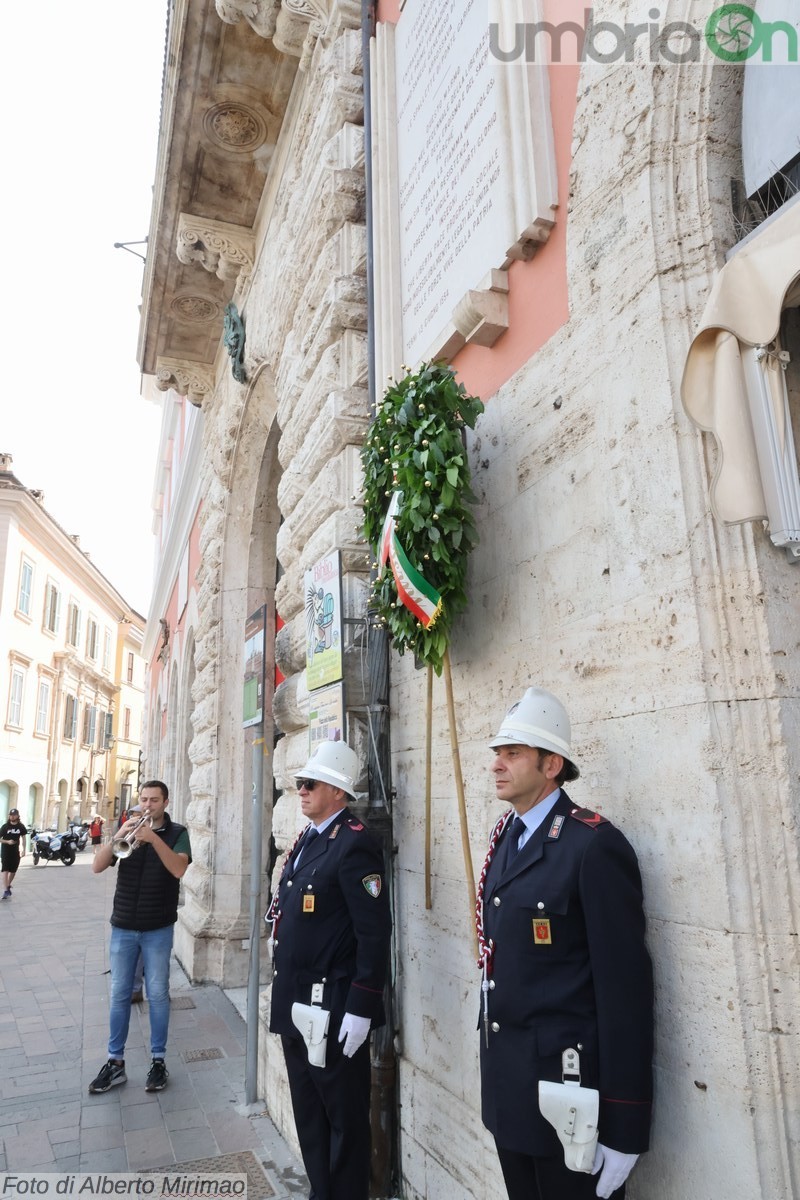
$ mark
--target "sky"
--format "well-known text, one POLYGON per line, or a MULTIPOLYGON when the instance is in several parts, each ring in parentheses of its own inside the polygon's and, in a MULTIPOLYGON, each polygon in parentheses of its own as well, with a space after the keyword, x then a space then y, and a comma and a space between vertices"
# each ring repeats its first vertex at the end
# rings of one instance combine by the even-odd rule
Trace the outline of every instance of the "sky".
POLYGON ((5 64, 0 87, 4 113, 4 187, 0 190, 6 323, 5 384, 0 402, 0 452, 12 454, 14 473, 24 486, 43 490, 45 509, 71 534, 79 534, 81 547, 133 608, 146 616, 152 585, 154 550, 152 501, 161 416, 159 406, 140 397, 141 378, 136 359, 143 262, 113 243, 142 240, 147 236, 155 167, 168 0, 136 0, 135 4, 74 5, 61 0, 43 0, 35 5, 10 5, 4 15, 5 64))

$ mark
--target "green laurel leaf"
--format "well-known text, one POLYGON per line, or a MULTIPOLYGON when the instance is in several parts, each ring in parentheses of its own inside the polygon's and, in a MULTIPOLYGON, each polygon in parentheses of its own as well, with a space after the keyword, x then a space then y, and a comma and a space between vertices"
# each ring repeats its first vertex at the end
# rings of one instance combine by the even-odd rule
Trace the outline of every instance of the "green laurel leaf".
POLYGON ((470 488, 470 474, 463 443, 463 427, 473 427, 484 406, 478 397, 468 396, 449 366, 439 363, 427 363, 398 381, 390 380, 361 451, 364 474, 364 535, 376 553, 392 492, 402 492, 402 502, 395 530, 408 558, 442 596, 443 608, 434 625, 426 629, 399 599, 390 565, 386 562, 373 583, 370 611, 386 625, 393 645, 401 655, 408 650, 440 674, 455 618, 466 606, 466 572, 469 553, 478 540, 471 508, 477 501, 470 488))

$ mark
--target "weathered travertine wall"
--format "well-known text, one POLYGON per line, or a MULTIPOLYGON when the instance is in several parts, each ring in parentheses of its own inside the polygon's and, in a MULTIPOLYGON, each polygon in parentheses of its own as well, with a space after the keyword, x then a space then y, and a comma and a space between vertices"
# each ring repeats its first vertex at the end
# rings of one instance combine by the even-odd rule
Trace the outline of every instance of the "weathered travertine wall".
MULTIPOLYGON (((680 410, 679 382, 692 330, 734 231, 728 213, 730 178, 742 173, 738 160, 739 75, 729 67, 641 65, 584 68, 575 125, 569 217, 570 322, 489 402, 470 445, 482 538, 471 565, 472 604, 455 637, 453 663, 476 875, 498 808, 489 777, 487 742, 508 702, 534 681, 563 697, 573 717, 573 748, 584 773, 570 793, 619 823, 639 850, 659 999, 653 1148, 628 1185, 631 1199, 683 1200, 687 1197, 790 1200, 800 1188, 800 1032, 798 796, 798 627, 795 571, 757 527, 722 528, 710 517, 707 490, 710 450, 680 410)), ((443 699, 440 690, 434 756, 434 908, 425 913, 423 868, 424 682, 407 661, 394 662, 392 699, 402 1055, 400 1074, 403 1166, 407 1199, 488 1200, 503 1193, 494 1152, 480 1123, 477 1057, 478 977, 474 964, 443 699)), ((632 20, 629 5, 595 4, 596 18, 632 20)))
MULTIPOLYGON (((290 784, 308 752, 303 571, 335 547, 343 549, 345 615, 363 615, 367 567, 365 546, 359 541, 360 515, 353 501, 361 488, 358 448, 367 424, 364 199, 361 57, 358 4, 334 4, 330 24, 297 77, 275 156, 281 164, 263 198, 256 227, 256 263, 245 301, 247 384, 238 385, 220 361, 216 389, 204 402, 203 496, 194 697, 190 822, 195 861, 186 878, 186 900, 176 938, 176 952, 194 979, 223 979, 231 987, 245 983, 250 933, 248 911, 250 756, 241 725, 242 632, 246 615, 266 600, 276 604, 285 624, 278 639, 277 662, 286 679, 274 697, 275 722, 285 736, 265 767, 265 795, 270 795, 272 771, 280 787, 290 784), (278 559, 283 573, 276 588, 278 559)), ((260 1043, 259 1092, 269 1098, 270 1112, 290 1137, 294 1133, 279 1051, 265 1030, 260 1043)), ((293 790, 271 813, 264 832, 263 861, 268 865, 271 836, 282 853, 303 823, 293 790)), ((359 702, 358 682, 347 659, 350 704, 359 702)), ((269 880, 266 876, 263 909, 268 905, 269 880)))
MULTIPOLYGON (((653 1200, 787 1200, 799 1192, 798 778, 800 774, 800 656, 794 572, 757 527, 721 528, 710 517, 707 488, 714 453, 681 413, 678 385, 694 325, 733 234, 729 218, 730 178, 739 175, 739 77, 734 67, 642 63, 584 67, 574 130, 571 195, 562 197, 557 221, 568 223, 569 322, 494 396, 470 441, 481 541, 470 566, 471 605, 456 631, 452 656, 476 875, 497 810, 486 743, 509 702, 531 682, 543 683, 568 703, 582 776, 572 794, 620 823, 641 855, 658 991, 657 1083, 653 1151, 637 1168, 628 1195, 653 1200)), ((250 775, 240 716, 243 618, 273 595, 286 625, 277 638, 277 663, 287 678, 274 697, 275 721, 284 734, 270 771, 283 789, 307 752, 303 570, 332 548, 342 548, 346 614, 363 617, 366 561, 359 535, 360 443, 367 420, 363 137, 359 5, 337 0, 330 24, 298 71, 255 229, 255 266, 244 301, 249 383, 235 384, 220 353, 215 393, 204 400, 201 566, 197 601, 191 792, 188 814, 195 854, 176 940, 178 955, 194 978, 244 983, 247 956, 250 775)), ((401 1160, 406 1200, 494 1200, 503 1190, 493 1148, 480 1122, 477 1042, 478 986, 441 684, 437 684, 434 759, 433 910, 424 909, 424 677, 409 660, 393 659, 392 720, 401 1160)), ((279 1053, 263 1034, 258 1086, 280 1128, 292 1137, 293 1125, 279 1053)), ((283 851, 301 822, 291 789, 278 801, 264 834, 265 863, 271 835, 283 851)), ((630 4, 596 3, 596 19, 634 20, 630 4)), ((346 661, 349 706, 360 703, 358 656, 346 661)), ((686 5, 675 1, 663 19, 682 19, 686 5)))

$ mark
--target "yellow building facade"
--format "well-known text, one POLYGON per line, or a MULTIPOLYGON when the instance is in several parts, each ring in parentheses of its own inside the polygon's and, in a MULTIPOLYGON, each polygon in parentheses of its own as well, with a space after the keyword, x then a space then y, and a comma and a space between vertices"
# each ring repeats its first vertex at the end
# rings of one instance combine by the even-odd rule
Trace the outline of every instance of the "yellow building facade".
POLYGON ((69 819, 83 820, 96 810, 108 820, 120 804, 121 782, 136 781, 141 723, 143 669, 139 655, 144 622, 80 548, 78 537, 70 536, 44 508, 42 493, 26 487, 13 473, 11 456, 0 454, 0 765, 0 820, 15 806, 27 827, 53 825, 63 829, 69 819), (126 677, 131 654, 133 658, 132 680, 126 677))

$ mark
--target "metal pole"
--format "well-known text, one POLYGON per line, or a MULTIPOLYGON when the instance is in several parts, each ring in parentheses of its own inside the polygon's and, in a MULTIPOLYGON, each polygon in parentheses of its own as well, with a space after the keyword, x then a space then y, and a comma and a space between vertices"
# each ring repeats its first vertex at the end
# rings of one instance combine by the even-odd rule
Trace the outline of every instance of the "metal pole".
POLYGON ((373 183, 372 172, 372 113, 370 44, 375 31, 376 10, 374 0, 362 0, 361 24, 362 44, 362 61, 364 105, 365 181, 366 203, 365 223, 366 231, 366 273, 368 398, 371 408, 377 401, 376 382, 375 335, 374 225, 372 206, 373 183))
POLYGON ((262 862, 264 733, 263 722, 253 727, 252 764, 251 864, 250 879, 250 935, 247 1001, 245 1104, 253 1104, 257 1097, 258 1041, 258 1018, 260 967, 261 874, 262 862))

